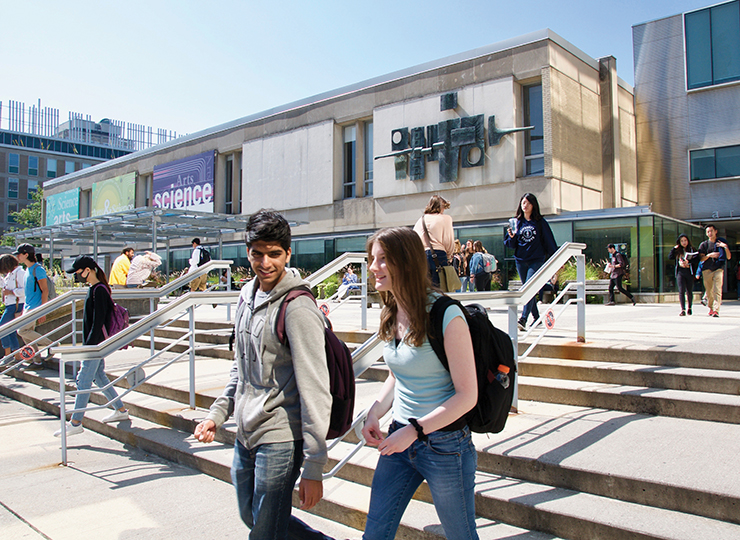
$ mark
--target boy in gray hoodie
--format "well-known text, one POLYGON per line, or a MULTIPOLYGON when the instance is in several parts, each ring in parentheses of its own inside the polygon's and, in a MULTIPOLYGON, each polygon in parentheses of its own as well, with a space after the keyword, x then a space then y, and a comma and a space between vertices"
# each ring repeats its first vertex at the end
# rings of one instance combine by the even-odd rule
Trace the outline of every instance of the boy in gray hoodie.
POLYGON ((235 360, 230 373, 230 380, 221 396, 212 405, 206 419, 195 428, 195 437, 202 442, 212 442, 217 430, 233 411, 238 428, 231 474, 236 490, 241 518, 251 530, 250 539, 276 538, 328 538, 291 515, 291 501, 294 485, 304 464, 299 487, 301 509, 311 509, 323 497, 322 474, 327 458, 326 440, 332 403, 324 344, 324 324, 322 315, 311 298, 299 297, 288 303, 285 325, 289 346, 281 345, 274 331, 278 308, 284 295, 291 289, 304 283, 297 271, 286 267, 290 259, 291 230, 284 217, 272 210, 262 210, 250 217, 246 230, 248 257, 256 276, 241 292, 235 316, 235 360))

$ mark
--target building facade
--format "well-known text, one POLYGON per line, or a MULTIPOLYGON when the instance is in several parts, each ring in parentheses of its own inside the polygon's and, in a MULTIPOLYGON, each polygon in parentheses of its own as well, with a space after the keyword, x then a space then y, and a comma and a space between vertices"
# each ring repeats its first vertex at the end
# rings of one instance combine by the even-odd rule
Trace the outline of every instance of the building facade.
MULTIPOLYGON (((47 181, 61 177, 103 162, 130 154, 135 151, 152 145, 151 129, 106 119, 98 123, 71 112, 67 121, 59 123, 59 109, 41 107, 40 103, 28 107, 23 103, 11 101, 4 107, 0 101, 0 235, 16 225, 12 214, 26 207, 33 199, 33 193, 47 181)), ((159 142, 168 140, 175 135, 160 130, 156 135, 159 142)), ((69 215, 79 219, 79 213, 69 215)))
MULTIPOLYGON (((653 210, 694 223, 714 223, 731 246, 736 257, 740 223, 740 2, 735 0, 633 26, 639 198, 640 204, 651 205, 653 210)), ((734 288, 735 277, 728 271, 725 287, 734 288)))

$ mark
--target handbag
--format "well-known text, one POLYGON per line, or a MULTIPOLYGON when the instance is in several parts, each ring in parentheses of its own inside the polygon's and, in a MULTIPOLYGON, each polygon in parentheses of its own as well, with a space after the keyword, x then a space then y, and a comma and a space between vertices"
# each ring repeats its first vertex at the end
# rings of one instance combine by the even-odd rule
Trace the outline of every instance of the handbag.
POLYGON ((442 266, 439 262, 435 252, 431 245, 431 238, 423 216, 422 214, 422 223, 424 231, 426 246, 430 251, 438 274, 440 285, 440 289, 444 292, 454 292, 462 287, 462 284, 456 271, 452 265, 442 266))

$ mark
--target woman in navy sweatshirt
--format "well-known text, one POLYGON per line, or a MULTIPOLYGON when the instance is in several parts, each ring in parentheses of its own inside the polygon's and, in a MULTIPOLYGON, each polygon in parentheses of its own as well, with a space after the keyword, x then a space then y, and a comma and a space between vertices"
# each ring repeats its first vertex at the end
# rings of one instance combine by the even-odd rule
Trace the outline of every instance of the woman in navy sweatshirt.
MULTIPOLYGON (((516 212, 516 229, 508 228, 504 238, 504 245, 514 250, 516 267, 522 283, 526 283, 540 268, 549 256, 558 249, 551 228, 541 214, 537 199, 532 193, 525 193, 521 199, 516 212)), ((518 322, 519 329, 524 331, 530 312, 535 321, 540 317, 536 304, 538 296, 534 296, 524 307, 522 315, 518 322)))

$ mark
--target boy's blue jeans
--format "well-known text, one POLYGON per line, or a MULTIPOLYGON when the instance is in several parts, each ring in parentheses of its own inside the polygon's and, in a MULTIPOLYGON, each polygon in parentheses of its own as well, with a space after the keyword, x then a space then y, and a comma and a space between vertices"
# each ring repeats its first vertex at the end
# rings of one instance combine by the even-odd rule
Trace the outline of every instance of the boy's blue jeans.
POLYGON ((241 518, 250 529, 249 538, 254 540, 271 539, 298 539, 327 540, 328 537, 313 529, 297 518, 291 515, 292 507, 292 494, 299 475, 303 459, 302 441, 296 441, 260 445, 250 450, 237 440, 235 444, 234 458, 231 471, 232 482, 236 489, 238 506, 241 518))
MULTIPOLYGON (((476 539, 474 490, 477 455, 471 439, 469 427, 454 431, 436 431, 428 435, 429 440, 425 442, 415 441, 406 451, 386 456, 380 456, 373 478, 370 504, 363 540, 394 539, 402 516, 414 493, 423 480, 427 480, 437 512, 447 538, 453 540, 476 539)), ((389 430, 389 434, 403 426, 394 421, 389 430)))

